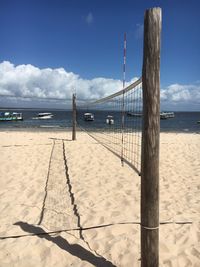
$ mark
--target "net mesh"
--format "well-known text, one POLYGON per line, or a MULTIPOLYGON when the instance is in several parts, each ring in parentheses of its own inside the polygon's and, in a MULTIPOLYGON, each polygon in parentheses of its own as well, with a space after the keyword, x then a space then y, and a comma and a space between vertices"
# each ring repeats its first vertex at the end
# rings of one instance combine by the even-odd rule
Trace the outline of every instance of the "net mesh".
POLYGON ((122 162, 125 162, 132 166, 137 172, 140 172, 141 158, 141 149, 142 127, 142 87, 141 78, 139 80, 120 91, 107 97, 92 102, 84 103, 77 100, 77 123, 80 128, 86 131, 99 142, 118 156, 120 157, 122 162))

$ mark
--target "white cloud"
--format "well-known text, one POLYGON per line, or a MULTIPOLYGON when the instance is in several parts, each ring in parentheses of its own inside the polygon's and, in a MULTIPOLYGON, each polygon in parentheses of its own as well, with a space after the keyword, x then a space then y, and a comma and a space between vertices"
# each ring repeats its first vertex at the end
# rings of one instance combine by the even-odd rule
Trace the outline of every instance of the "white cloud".
POLYGON ((165 107, 169 108, 182 109, 189 110, 200 110, 200 85, 199 83, 195 83, 193 84, 184 85, 180 84, 173 84, 163 89, 161 89, 161 103, 163 103, 165 107))
MULTIPOLYGON (((20 65, 16 66, 8 61, 0 62, 0 95, 12 95, 20 97, 30 97, 32 101, 26 100, 27 104, 32 107, 40 105, 41 107, 41 101, 37 100, 33 100, 33 98, 47 98, 70 99, 75 88, 77 96, 77 99, 84 99, 88 101, 92 99, 98 99, 109 95, 122 89, 122 81, 120 80, 99 77, 92 79, 84 79, 72 72, 68 72, 61 68, 54 69, 48 68, 44 69, 40 69, 29 64, 27 65, 20 65)), ((181 108, 185 110, 191 110, 193 109, 200 110, 200 82, 196 82, 193 84, 184 85, 178 84, 172 84, 165 88, 161 89, 161 103, 165 109, 171 109, 176 110, 181 108)), ((10 106, 8 102, 15 104, 17 103, 20 106, 22 99, 11 99, 0 97, 0 106, 10 106)), ((62 106, 61 105, 61 101, 56 101, 49 103, 49 100, 45 102, 51 106, 53 105, 59 108, 62 107, 66 108, 66 100, 62 106)), ((128 85, 137 79, 135 78, 125 84, 128 85)), ((42 101, 42 105, 44 105, 44 101, 42 101)))
POLYGON ((196 84, 192 85, 193 84, 186 85, 176 84, 172 84, 166 88, 161 90, 161 100, 165 100, 178 102, 183 101, 196 101, 200 103, 200 84, 196 84))
MULTIPOLYGON (((79 75, 66 71, 62 68, 53 69, 49 68, 44 69, 40 69, 29 64, 27 65, 20 65, 16 66, 8 61, 3 61, 5 62, 0 63, 0 95, 13 95, 19 97, 52 98, 67 99, 71 98, 72 92, 75 88, 78 98, 88 100, 103 97, 115 92, 122 88, 122 81, 118 80, 103 78, 95 78, 90 80, 86 79, 82 79, 79 75)), ((2 103, 2 99, 4 98, 0 98, 0 103, 2 103)))
POLYGON ((89 24, 93 23, 94 19, 93 14, 91 12, 86 16, 86 20, 87 24, 89 24))

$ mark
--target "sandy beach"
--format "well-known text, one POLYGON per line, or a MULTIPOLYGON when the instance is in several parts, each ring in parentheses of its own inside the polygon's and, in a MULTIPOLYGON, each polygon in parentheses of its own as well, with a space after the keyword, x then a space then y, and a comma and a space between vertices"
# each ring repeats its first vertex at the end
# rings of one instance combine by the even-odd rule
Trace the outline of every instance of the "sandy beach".
MULTIPOLYGON (((71 132, 49 132, 1 131, 0 136, 0 181, 1 185, 0 192, 0 267, 37 267, 100 266, 116 266, 121 267, 140 266, 140 178, 137 173, 126 164, 122 167, 119 159, 87 134, 82 132, 77 132, 77 141, 71 141, 71 132)), ((172 267, 200 266, 200 135, 189 133, 161 133, 160 146, 160 222, 165 224, 160 224, 160 266, 172 267)))

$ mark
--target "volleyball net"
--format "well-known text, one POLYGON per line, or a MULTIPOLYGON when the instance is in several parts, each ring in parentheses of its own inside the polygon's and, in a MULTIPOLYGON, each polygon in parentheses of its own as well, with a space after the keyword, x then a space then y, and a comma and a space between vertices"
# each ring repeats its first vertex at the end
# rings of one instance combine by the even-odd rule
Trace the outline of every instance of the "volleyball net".
POLYGON ((77 123, 78 127, 87 132, 100 143, 119 157, 123 163, 124 162, 130 165, 139 173, 141 168, 141 150, 142 128, 142 115, 143 111, 142 104, 142 79, 139 79, 125 88, 109 96, 90 102, 85 102, 81 101, 77 98, 76 102, 77 118, 77 123))

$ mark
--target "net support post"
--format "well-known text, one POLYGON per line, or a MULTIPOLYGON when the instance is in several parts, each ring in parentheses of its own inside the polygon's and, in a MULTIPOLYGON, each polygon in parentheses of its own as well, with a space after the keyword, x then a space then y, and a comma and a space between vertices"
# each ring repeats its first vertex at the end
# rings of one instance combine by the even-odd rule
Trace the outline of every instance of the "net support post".
POLYGON ((72 140, 76 140, 76 96, 77 95, 73 94, 72 99, 72 140))
POLYGON ((142 144, 141 169, 141 267, 159 267, 159 156, 160 122, 160 46, 161 24, 161 8, 151 8, 153 9, 146 10, 144 20, 144 39, 143 62, 142 76, 143 92, 143 121, 142 144))

